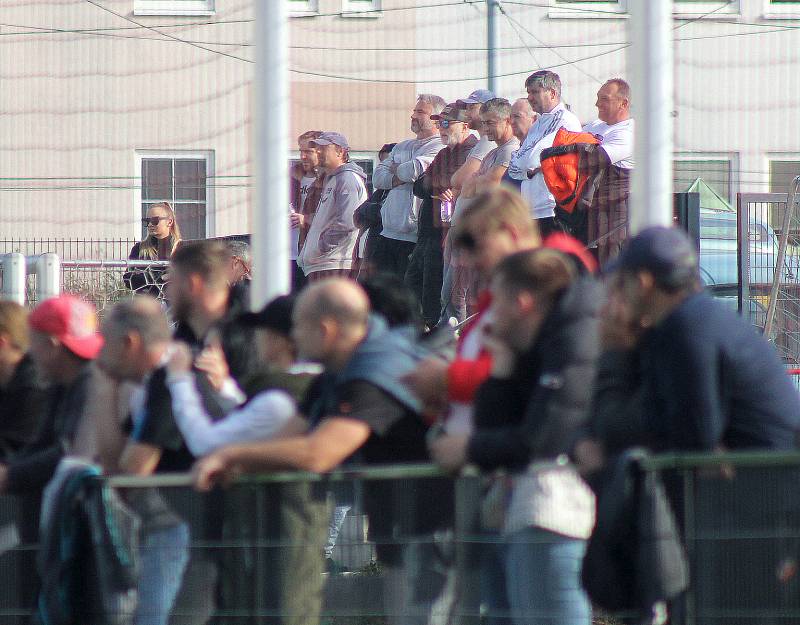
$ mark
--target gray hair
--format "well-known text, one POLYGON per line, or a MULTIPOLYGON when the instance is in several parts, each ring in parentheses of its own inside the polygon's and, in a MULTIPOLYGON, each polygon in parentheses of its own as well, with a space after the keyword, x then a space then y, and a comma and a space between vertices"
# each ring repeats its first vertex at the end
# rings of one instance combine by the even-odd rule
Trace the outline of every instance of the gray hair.
POLYGON ((617 96, 623 99, 627 99, 630 103, 630 86, 624 79, 620 78, 611 78, 605 82, 603 86, 612 84, 617 87, 617 96))
POLYGON ((528 77, 525 82, 525 87, 537 86, 543 89, 550 90, 554 90, 560 99, 561 93, 561 84, 560 77, 554 72, 547 70, 541 70, 535 72, 528 77))
POLYGON ((226 244, 231 257, 239 258, 243 263, 249 267, 251 263, 250 245, 246 241, 238 240, 228 240, 226 244))
POLYGON ((512 104, 512 108, 518 105, 522 106, 527 113, 531 116, 535 114, 532 108, 528 99, 523 97, 524 98, 519 98, 512 104))
POLYGON ((432 108, 431 114, 436 114, 440 113, 447 104, 443 98, 439 96, 431 94, 419 94, 416 100, 429 104, 432 108))
POLYGON ((510 118, 511 114, 511 106, 508 100, 504 98, 493 98, 482 104, 480 110, 481 114, 494 114, 501 118, 510 118))
POLYGON ((140 295, 132 299, 120 301, 114 305, 104 319, 103 328, 103 334, 107 336, 111 334, 118 336, 134 332, 140 336, 144 344, 150 346, 156 343, 161 343, 171 340, 172 335, 167 318, 158 300, 148 295, 140 295))

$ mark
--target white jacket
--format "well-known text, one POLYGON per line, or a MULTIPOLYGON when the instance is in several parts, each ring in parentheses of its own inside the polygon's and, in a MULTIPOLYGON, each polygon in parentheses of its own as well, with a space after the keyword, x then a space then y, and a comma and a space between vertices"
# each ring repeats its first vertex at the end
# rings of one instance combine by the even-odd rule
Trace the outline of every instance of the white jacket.
POLYGON ((390 190, 382 205, 381 212, 383 227, 381 235, 390 239, 412 242, 417 242, 417 227, 418 213, 421 200, 413 195, 413 184, 425 171, 439 151, 445 147, 438 134, 428 138, 402 141, 395 146, 387 158, 376 167, 372 177, 373 186, 377 189, 390 190), (395 174, 404 183, 392 188, 392 182, 395 174), (398 166, 393 175, 390 168, 392 162, 398 166))
POLYGON ((565 107, 563 103, 559 103, 552 111, 541 115, 531 127, 519 150, 513 155, 507 172, 511 178, 522 181, 521 193, 531 209, 531 214, 534 220, 554 216, 555 201, 548 189, 540 171, 531 179, 527 179, 527 171, 539 168, 541 153, 545 148, 552 147, 556 132, 562 127, 569 131, 579 132, 583 129, 577 117, 565 107))

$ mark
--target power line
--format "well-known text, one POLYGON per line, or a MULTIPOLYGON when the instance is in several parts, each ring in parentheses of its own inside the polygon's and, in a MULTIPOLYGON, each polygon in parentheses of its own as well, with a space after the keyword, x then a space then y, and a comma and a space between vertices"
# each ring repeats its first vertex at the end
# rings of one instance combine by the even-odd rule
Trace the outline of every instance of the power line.
POLYGON ((88 3, 119 18, 127 21, 143 28, 150 30, 167 38, 187 44, 202 50, 208 51, 216 54, 236 60, 243 61, 249 63, 254 63, 250 60, 198 44, 188 42, 180 38, 156 29, 156 28, 141 24, 135 20, 114 11, 93 0, 84 0, 88 3))
MULTIPOLYGON (((497 6, 501 13, 508 19, 511 24, 516 23, 519 27, 536 41, 543 45, 547 45, 543 41, 539 39, 529 30, 518 21, 510 16, 504 9, 501 2, 498 2, 497 6)), ((602 83, 602 81, 592 75, 576 65, 575 66, 576 69, 583 74, 598 83, 602 83)), ((575 64, 550 47, 551 52, 569 64, 575 64)), ((627 47, 627 45, 623 47, 627 47)))

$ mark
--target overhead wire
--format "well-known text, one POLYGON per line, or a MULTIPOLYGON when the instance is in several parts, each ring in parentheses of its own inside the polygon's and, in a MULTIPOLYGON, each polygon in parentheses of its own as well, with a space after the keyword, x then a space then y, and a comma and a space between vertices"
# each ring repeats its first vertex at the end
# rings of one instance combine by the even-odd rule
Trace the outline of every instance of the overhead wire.
MULTIPOLYGON (((498 9, 512 25, 515 23, 525 32, 529 35, 536 41, 545 46, 544 42, 535 35, 517 20, 511 17, 504 9, 502 3, 498 1, 497 4, 498 9)), ((575 65, 575 68, 581 73, 598 83, 602 83, 602 81, 588 72, 575 65)), ((574 62, 567 59, 554 49, 549 48, 555 55, 573 66, 575 62, 574 62)))

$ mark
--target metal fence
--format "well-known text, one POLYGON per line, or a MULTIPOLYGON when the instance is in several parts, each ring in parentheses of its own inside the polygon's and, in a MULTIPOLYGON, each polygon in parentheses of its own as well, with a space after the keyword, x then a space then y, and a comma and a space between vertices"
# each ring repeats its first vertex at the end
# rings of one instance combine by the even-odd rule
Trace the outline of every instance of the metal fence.
MULTIPOLYGON (((294 623, 305 625, 316 622, 315 611, 320 610, 322 625, 379 625, 395 623, 453 623, 473 625, 503 614, 480 612, 480 567, 485 548, 502 542, 498 535, 481 530, 479 515, 485 478, 474 475, 453 479, 429 465, 339 471, 323 476, 291 472, 260 477, 211 494, 199 494, 188 488, 189 476, 119 477, 106 481, 135 508, 135 494, 154 486, 191 537, 185 544, 178 538, 160 545, 159 559, 182 580, 170 625, 294 623), (334 503, 351 507, 330 561, 323 560, 334 503)), ((664 456, 645 459, 642 468, 660 474, 676 512, 690 562, 692 586, 671 608, 674 623, 697 625, 788 625, 800 622, 800 454, 739 453, 722 455, 664 456)), ((36 500, 20 500, 5 495, 0 500, 0 621, 16 625, 29 616, 38 590, 34 570, 36 500)), ((616 616, 595 616, 595 623, 618 623, 616 616)))
MULTIPOLYGON (((119 300, 131 297, 136 294, 148 294, 165 301, 165 276, 169 265, 168 261, 102 260, 62 260, 60 264, 60 280, 61 292, 74 294, 94 304, 100 314, 110 305, 119 300)), ((38 302, 37 275, 30 270, 25 279, 25 300, 28 306, 35 306, 38 302)), ((2 285, 2 267, 0 267, 0 285, 2 285)))
POLYGON ((787 365, 797 367, 800 362, 800 217, 795 210, 788 210, 788 193, 747 193, 738 195, 738 235, 737 252, 739 309, 757 326, 763 329, 767 321, 773 289, 773 279, 776 278, 778 288, 774 293, 774 314, 768 338, 776 346, 787 365), (781 237, 785 234, 787 244, 778 269, 781 237))
POLYGON ((54 238, 22 239, 11 238, 0 240, 0 254, 17 252, 27 256, 34 256, 46 253, 55 253, 63 260, 119 260, 127 258, 132 247, 138 241, 131 239, 86 239, 76 238, 58 239, 54 238))

